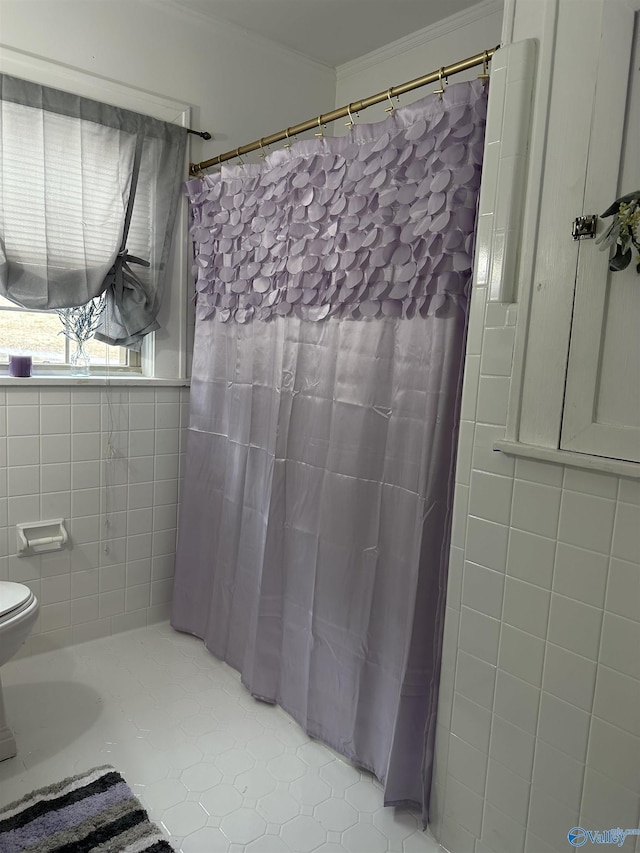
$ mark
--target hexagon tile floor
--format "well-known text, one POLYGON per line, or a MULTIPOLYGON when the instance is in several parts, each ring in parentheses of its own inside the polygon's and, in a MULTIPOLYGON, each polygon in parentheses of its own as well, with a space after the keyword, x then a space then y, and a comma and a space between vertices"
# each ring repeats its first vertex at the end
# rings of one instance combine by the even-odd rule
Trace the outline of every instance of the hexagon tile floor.
POLYGON ((0 806, 36 788, 103 763, 116 766, 180 853, 341 853, 437 853, 441 849, 429 834, 421 832, 416 815, 383 807, 381 786, 370 774, 361 772, 328 748, 312 740, 281 709, 254 701, 241 684, 238 673, 213 657, 197 639, 175 632, 165 623, 6 663, 2 674, 7 715, 18 742, 19 756, 0 763, 0 806))

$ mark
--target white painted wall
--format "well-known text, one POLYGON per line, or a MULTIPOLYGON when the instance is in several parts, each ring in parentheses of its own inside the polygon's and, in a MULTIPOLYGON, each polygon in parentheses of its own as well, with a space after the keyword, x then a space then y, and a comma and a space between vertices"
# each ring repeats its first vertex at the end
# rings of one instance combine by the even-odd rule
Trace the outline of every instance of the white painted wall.
MULTIPOLYGON (((439 68, 496 46, 500 43, 503 12, 503 0, 484 0, 468 10, 450 17, 407 38, 397 41, 338 68, 335 106, 339 107, 414 79, 439 68)), ((386 103, 374 106, 363 113, 360 121, 367 123, 384 119, 386 103)), ((406 104, 425 96, 436 88, 436 84, 403 95, 399 105, 406 104)), ((451 79, 451 83, 475 78, 481 68, 458 74, 451 79)), ((342 120, 335 123, 335 135, 345 132, 342 120)))
POLYGON ((194 140, 193 160, 204 159, 266 135, 331 107, 335 94, 335 71, 256 37, 249 36, 228 25, 214 25, 207 19, 189 15, 166 4, 137 0, 0 0, 0 43, 192 105, 194 128, 211 131, 216 137, 211 143, 194 140))
MULTIPOLYGON (((546 139, 542 175, 530 170, 525 217, 526 249, 517 288, 519 304, 507 305, 487 301, 487 280, 475 282, 471 309, 458 458, 432 810, 434 828, 442 844, 453 853, 554 853, 571 849, 566 832, 578 825, 590 830, 638 828, 640 813, 640 487, 638 480, 551 463, 510 457, 493 450, 493 443, 504 436, 518 314, 525 314, 530 271, 539 263, 555 263, 549 234, 535 244, 535 223, 552 219, 550 202, 537 210, 535 197, 550 164, 571 161, 572 145, 546 139)), ((559 6, 572 4, 575 0, 515 0, 507 5, 505 40, 536 38, 541 56, 551 47, 559 6)), ((532 137, 544 140, 547 126, 549 81, 556 92, 580 85, 566 56, 560 56, 551 81, 538 73, 532 137)), ((583 14, 600 15, 602 5, 619 0, 591 0, 583 14)), ((623 849, 640 851, 636 838, 628 838, 623 849)), ((491 252, 490 240, 476 247, 478 256, 491 252)), ((570 36, 581 44, 580 22, 570 36)), ((590 102, 582 105, 588 118, 590 102)))
MULTIPOLYGON (((29 387, 0 387, 0 578, 27 583, 40 599, 40 618, 21 654, 37 652, 135 627, 168 617, 174 562, 177 511, 189 392, 178 387, 115 389, 109 393, 96 387, 38 388, 35 378, 29 387), (69 551, 30 558, 15 558, 15 522, 64 517, 74 545, 69 551), (120 456, 109 463, 105 451, 114 413, 114 440, 120 456)), ((331 108, 335 94, 335 72, 267 42, 151 2, 144 0, 0 0, 0 41, 2 45, 191 105, 193 127, 214 133, 215 142, 194 141, 191 160, 202 160, 331 108)))

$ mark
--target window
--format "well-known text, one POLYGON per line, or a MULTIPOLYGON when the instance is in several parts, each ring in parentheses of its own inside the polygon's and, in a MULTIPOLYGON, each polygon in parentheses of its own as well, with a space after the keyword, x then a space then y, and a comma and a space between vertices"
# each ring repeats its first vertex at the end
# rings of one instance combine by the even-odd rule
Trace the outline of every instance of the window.
MULTIPOLYGON (((63 325, 56 312, 40 311, 28 311, 0 296, 0 364, 7 364, 11 354, 27 354, 31 356, 34 365, 39 369, 58 370, 69 365, 73 345, 62 333, 63 325)), ((122 347, 117 347, 92 339, 85 345, 85 349, 90 357, 92 366, 111 369, 140 371, 140 355, 122 347)))
MULTIPOLYGON (((168 379, 186 377, 188 333, 186 205, 181 199, 174 234, 174 238, 164 299, 159 318, 160 331, 145 336, 141 353, 92 339, 86 348, 96 368, 168 379)), ((0 56, 0 72, 23 80, 27 80, 186 127, 190 112, 181 104, 151 95, 4 48, 0 56)), ((63 325, 55 311, 26 309, 0 296, 0 375, 10 353, 27 353, 31 355, 38 375, 65 374, 73 346, 62 333, 63 325)), ((120 205, 120 225, 122 209, 122 189, 117 171, 101 158, 101 165, 78 187, 72 185, 75 176, 66 173, 67 152, 64 147, 58 146, 58 162, 46 163, 53 180, 60 185, 59 206, 66 213, 88 191, 104 196, 106 210, 102 210, 102 221, 109 223, 108 204, 120 205)), ((29 190, 29 171, 24 164, 36 162, 25 148, 39 145, 43 134, 25 132, 19 136, 25 143, 7 157, 6 137, 3 141, 2 201, 5 206, 15 204, 30 210, 23 197, 29 190)), ((65 228, 60 238, 54 266, 60 269, 79 260, 101 263, 102 228, 95 228, 90 234, 92 223, 76 214, 77 229, 65 228)), ((157 199, 151 187, 140 183, 127 241, 129 255, 148 259, 150 234, 154 228, 151 216, 157 199)), ((33 235, 38 229, 28 225, 10 238, 25 242, 32 255, 37 248, 33 235)), ((161 154, 151 143, 143 155, 143 165, 150 169, 161 154)), ((91 148, 92 139, 80 133, 77 143, 83 153, 91 148)), ((146 273, 144 266, 132 265, 132 271, 143 281, 146 273)), ((55 118, 47 130, 48 136, 56 124, 55 118)), ((187 157, 182 174, 187 175, 187 157)), ((173 171, 179 177, 182 169, 173 171)))

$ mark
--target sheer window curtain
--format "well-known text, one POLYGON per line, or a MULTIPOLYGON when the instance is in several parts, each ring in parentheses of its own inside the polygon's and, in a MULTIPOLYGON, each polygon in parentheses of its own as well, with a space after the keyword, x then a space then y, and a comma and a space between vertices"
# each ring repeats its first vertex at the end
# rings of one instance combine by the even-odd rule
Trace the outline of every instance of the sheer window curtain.
POLYGON ((449 86, 442 100, 434 95, 397 110, 382 123, 356 126, 348 137, 303 141, 269 155, 263 165, 232 167, 188 184, 196 257, 197 320, 190 400, 191 405, 171 620, 174 627, 202 637, 208 649, 240 671, 243 682, 255 697, 282 705, 307 732, 373 773, 385 784, 385 804, 418 806, 427 822, 434 739, 465 325, 483 147, 486 92, 480 81, 449 86))
POLYGON ((186 128, 6 75, 0 75, 0 294, 24 308, 42 310, 80 306, 106 291, 107 307, 95 338, 111 344, 138 349, 145 334, 158 328, 156 317, 160 306, 175 219, 184 173, 187 133, 186 128))

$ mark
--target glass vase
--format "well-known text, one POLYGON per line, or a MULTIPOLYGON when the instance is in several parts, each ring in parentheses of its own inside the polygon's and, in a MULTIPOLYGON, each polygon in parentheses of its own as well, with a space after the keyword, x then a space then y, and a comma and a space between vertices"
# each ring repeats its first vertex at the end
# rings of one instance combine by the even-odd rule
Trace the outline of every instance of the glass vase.
POLYGON ((74 376, 89 376, 90 372, 90 358, 85 349, 85 341, 75 341, 76 345, 76 350, 70 355, 70 373, 74 376))

